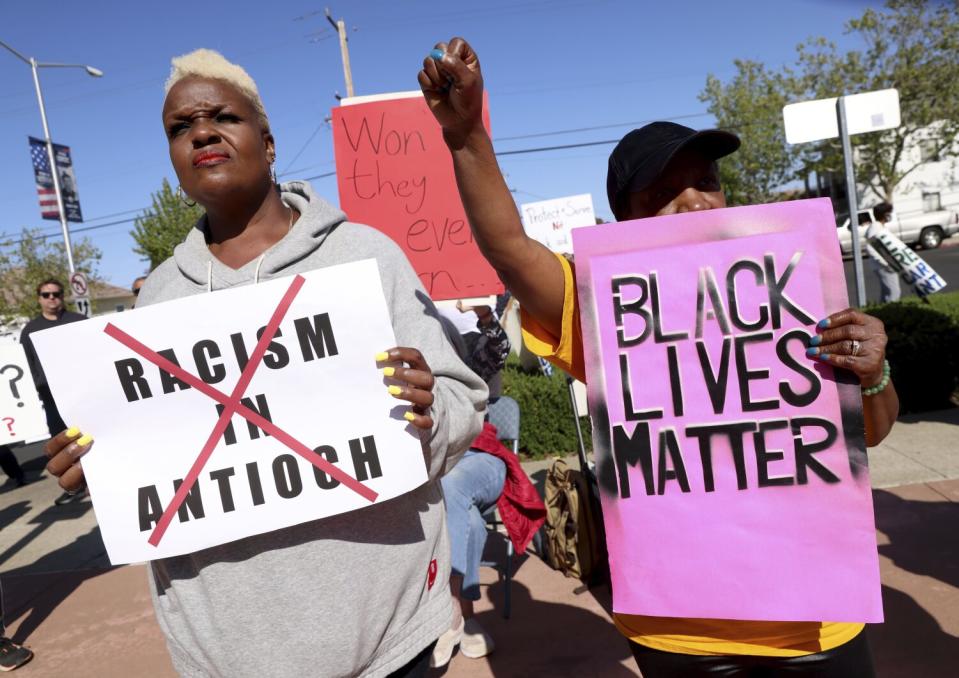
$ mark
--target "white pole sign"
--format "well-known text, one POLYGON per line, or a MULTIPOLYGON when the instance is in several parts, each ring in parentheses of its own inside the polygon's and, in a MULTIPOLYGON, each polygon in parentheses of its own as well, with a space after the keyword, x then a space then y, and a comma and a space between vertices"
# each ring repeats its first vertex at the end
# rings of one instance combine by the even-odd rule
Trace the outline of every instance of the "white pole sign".
MULTIPOLYGON (((838 137, 839 133, 836 109, 837 97, 807 101, 783 106, 783 116, 787 143, 796 144, 838 137)), ((899 94, 896 88, 845 96, 848 131, 850 135, 896 128, 901 124, 899 94)))
POLYGON ((579 227, 596 225, 591 194, 581 194, 567 197, 521 204, 521 216, 525 231, 532 238, 538 241, 554 252, 563 253, 572 253, 571 229, 579 227))
POLYGON ((0 445, 23 441, 29 441, 47 437, 48 431, 44 412, 36 390, 23 348, 19 343, 0 343, 0 445))
POLYGON ((406 407, 387 393, 388 382, 375 362, 375 354, 396 344, 375 260, 364 260, 259 284, 199 295, 35 333, 34 342, 54 395, 67 422, 94 436, 94 445, 82 463, 108 554, 114 565, 173 556, 368 506, 413 490, 427 480, 421 435, 403 417, 406 407))

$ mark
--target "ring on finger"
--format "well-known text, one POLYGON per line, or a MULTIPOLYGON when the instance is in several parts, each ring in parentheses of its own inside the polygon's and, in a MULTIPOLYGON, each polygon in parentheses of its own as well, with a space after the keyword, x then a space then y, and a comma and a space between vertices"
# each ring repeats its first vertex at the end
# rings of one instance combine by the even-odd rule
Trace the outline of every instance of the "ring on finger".
POLYGON ((857 340, 851 340, 851 344, 850 355, 855 357, 859 355, 861 348, 861 342, 857 340))

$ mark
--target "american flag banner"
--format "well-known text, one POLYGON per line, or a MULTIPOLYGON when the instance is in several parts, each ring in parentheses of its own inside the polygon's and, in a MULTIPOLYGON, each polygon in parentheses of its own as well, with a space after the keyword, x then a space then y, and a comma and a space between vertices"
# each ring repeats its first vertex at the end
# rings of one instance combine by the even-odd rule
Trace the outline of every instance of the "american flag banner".
MULTIPOLYGON (((60 217, 58 210, 54 185, 45 141, 28 136, 42 218, 59 221, 60 217)), ((53 144, 54 152, 64 206, 68 222, 83 222, 75 176, 69 147, 53 144)))

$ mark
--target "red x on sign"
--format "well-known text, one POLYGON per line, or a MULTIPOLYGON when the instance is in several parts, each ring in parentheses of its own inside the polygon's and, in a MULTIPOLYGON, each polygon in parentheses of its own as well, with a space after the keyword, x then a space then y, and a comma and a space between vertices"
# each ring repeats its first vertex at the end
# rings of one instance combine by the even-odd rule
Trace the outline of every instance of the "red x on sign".
POLYGON ((347 487, 372 503, 377 499, 377 494, 275 425, 257 412, 245 406, 240 402, 282 320, 306 280, 297 274, 281 299, 230 395, 223 393, 156 352, 110 323, 105 326, 104 332, 145 359, 224 406, 223 410, 207 441, 155 527, 148 540, 152 546, 158 545, 175 514, 185 500, 230 422, 234 414, 238 414, 347 487))

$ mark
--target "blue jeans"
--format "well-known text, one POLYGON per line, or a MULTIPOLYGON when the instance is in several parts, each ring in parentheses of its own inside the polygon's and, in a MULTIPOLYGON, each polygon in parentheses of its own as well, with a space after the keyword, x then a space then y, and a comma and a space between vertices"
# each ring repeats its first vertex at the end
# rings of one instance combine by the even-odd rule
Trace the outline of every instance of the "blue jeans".
POLYGON ((479 600, 479 568, 487 536, 486 523, 482 514, 495 504, 503 490, 506 474, 506 467, 504 462, 490 454, 469 450, 450 472, 441 478, 447 513, 447 525, 450 538, 452 573, 463 578, 461 593, 462 599, 479 600))

